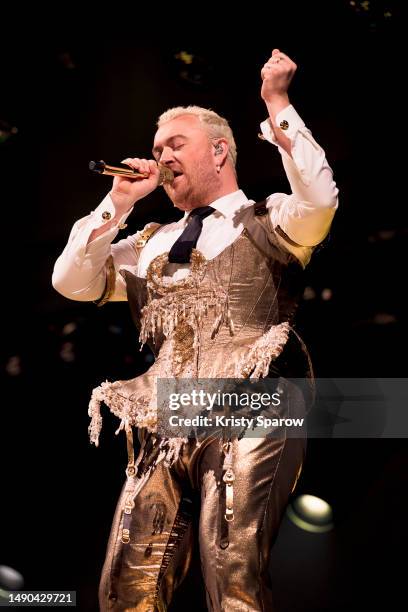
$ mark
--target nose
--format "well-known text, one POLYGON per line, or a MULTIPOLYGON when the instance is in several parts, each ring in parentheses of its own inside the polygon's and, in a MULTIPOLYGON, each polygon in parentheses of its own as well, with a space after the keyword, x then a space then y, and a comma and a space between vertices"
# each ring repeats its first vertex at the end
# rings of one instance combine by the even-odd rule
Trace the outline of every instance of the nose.
POLYGON ((165 164, 169 162, 174 161, 174 157, 172 148, 168 146, 165 146, 162 151, 159 161, 160 163, 165 164))

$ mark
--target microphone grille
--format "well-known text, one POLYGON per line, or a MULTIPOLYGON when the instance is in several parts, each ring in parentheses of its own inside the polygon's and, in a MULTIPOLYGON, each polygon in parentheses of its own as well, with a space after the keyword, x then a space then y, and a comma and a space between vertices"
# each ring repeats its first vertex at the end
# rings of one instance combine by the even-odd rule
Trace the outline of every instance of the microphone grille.
POLYGON ((174 178, 174 174, 172 170, 169 168, 165 166, 160 165, 159 167, 160 173, 159 185, 163 185, 163 183, 167 182, 171 182, 174 178))
POLYGON ((90 161, 89 164, 89 169, 94 171, 97 172, 102 173, 105 169, 106 163, 102 160, 99 161, 90 161))

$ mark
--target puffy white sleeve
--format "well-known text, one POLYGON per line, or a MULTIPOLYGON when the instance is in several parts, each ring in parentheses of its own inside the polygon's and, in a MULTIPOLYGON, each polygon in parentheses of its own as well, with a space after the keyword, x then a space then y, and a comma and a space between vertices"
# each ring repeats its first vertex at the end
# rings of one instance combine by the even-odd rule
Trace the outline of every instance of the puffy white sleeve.
POLYGON ((138 234, 131 235, 115 244, 111 244, 117 235, 121 226, 131 211, 129 211, 119 220, 118 224, 88 244, 89 237, 93 230, 105 223, 105 218, 114 218, 115 212, 113 204, 108 194, 97 209, 87 216, 78 220, 72 228, 67 244, 55 264, 52 277, 53 287, 64 296, 70 299, 80 301, 97 301, 105 294, 106 285, 110 284, 111 292, 108 300, 126 300, 126 287, 122 277, 118 272, 123 265, 135 272, 139 254, 135 246, 138 234))
POLYGON ((283 130, 291 142, 291 157, 277 144, 270 123, 269 118, 261 124, 262 133, 264 138, 277 146, 282 158, 283 165, 291 188, 292 194, 273 194, 267 198, 267 206, 273 227, 279 226, 290 239, 299 245, 305 247, 311 247, 321 242, 327 234, 338 206, 338 190, 333 178, 333 173, 326 159, 324 152, 291 104, 276 115, 276 124, 283 130))

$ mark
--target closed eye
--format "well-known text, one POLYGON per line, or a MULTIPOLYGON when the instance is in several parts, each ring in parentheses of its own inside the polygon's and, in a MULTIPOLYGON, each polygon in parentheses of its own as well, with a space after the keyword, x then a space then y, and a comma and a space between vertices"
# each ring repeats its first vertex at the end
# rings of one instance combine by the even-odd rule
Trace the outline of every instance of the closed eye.
POLYGON ((163 147, 169 147, 173 152, 181 149, 187 142, 184 142, 185 136, 181 135, 175 135, 166 140, 164 143, 157 143, 153 148, 152 153, 155 160, 159 161, 162 155, 163 151, 163 147))
MULTIPOLYGON (((162 150, 158 149, 154 149, 152 152, 154 158, 157 162, 159 161, 162 154, 162 150)), ((173 147, 172 146, 172 151, 177 151, 181 149, 184 145, 186 143, 181 144, 173 147)))

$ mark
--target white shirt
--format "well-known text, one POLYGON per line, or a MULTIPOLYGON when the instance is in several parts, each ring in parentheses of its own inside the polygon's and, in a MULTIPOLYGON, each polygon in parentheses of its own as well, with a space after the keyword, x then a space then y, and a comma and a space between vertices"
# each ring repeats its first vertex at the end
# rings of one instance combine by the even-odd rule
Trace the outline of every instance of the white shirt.
MULTIPOLYGON (((284 120, 289 124, 285 134, 291 141, 292 158, 278 145, 284 168, 292 190, 291 194, 276 193, 266 197, 266 204, 273 227, 279 225, 291 240, 302 246, 294 246, 280 238, 281 245, 294 254, 305 267, 309 261, 314 248, 327 234, 338 204, 338 191, 323 150, 316 142, 293 106, 289 105, 276 116, 277 126, 284 120)), ((111 197, 107 195, 96 210, 74 224, 67 245, 55 264, 52 281, 55 289, 68 298, 81 301, 97 300, 102 294, 105 286, 105 264, 109 254, 113 255, 116 270, 127 269, 141 277, 145 277, 148 265, 158 255, 169 250, 185 228, 189 212, 176 222, 162 226, 145 245, 138 260, 135 249, 137 234, 129 236, 115 244, 111 244, 120 229, 116 225, 87 245, 89 237, 93 230, 104 224, 102 213, 107 210, 114 218, 115 210, 111 197)), ((254 203, 240 189, 211 203, 215 212, 203 220, 203 228, 197 243, 197 248, 209 261, 217 256, 239 236, 244 228, 246 215, 252 214, 249 209, 254 203)), ((188 273, 189 264, 169 264, 167 273, 176 279, 188 273)), ((117 274, 117 281, 112 300, 126 300, 126 287, 121 275, 117 274)), ((277 145, 268 119, 260 125, 265 140, 277 145)), ((118 225, 122 224, 130 213, 132 208, 118 221, 118 225)))

